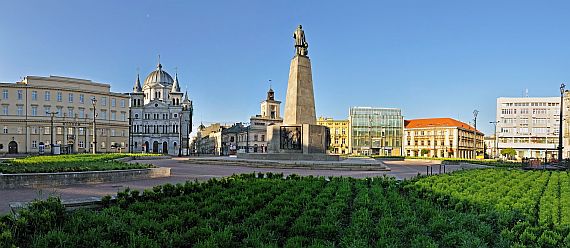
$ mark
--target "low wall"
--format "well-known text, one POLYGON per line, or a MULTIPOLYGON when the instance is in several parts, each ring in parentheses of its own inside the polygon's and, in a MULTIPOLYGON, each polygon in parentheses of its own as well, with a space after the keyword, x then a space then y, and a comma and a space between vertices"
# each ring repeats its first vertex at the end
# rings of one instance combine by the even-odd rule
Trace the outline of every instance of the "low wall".
POLYGON ((237 157, 241 159, 245 159, 268 160, 283 160, 304 161, 339 161, 339 155, 321 154, 317 153, 313 154, 293 153, 237 153, 237 157))
POLYGON ((73 172, 45 173, 30 173, 8 174, 0 174, 0 189, 30 188, 49 187, 53 187, 77 184, 92 184, 110 182, 116 182, 164 177, 170 177, 170 168, 161 167, 159 168, 121 170, 97 171, 73 172))

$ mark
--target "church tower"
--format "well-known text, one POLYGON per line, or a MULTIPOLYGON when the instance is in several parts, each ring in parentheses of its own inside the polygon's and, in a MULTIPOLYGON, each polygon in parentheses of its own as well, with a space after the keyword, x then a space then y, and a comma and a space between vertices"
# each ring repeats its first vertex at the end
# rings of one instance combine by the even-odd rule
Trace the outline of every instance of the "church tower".
POLYGON ((183 94, 180 90, 177 73, 175 74, 175 78, 171 89, 169 93, 170 103, 170 105, 175 106, 180 106, 182 101, 183 94))

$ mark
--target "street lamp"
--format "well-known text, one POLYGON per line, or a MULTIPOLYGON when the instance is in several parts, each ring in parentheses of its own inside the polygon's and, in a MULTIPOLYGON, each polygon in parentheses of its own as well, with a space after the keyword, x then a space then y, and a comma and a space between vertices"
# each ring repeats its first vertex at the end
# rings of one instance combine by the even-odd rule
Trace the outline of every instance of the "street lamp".
POLYGON ((183 144, 181 128, 182 126, 182 112, 180 112, 179 115, 179 124, 177 129, 179 136, 178 134, 179 139, 179 143, 180 143, 178 146, 179 149, 178 153, 178 157, 181 157, 182 155, 182 144, 183 144))
POLYGON ((92 149, 93 154, 96 154, 96 147, 97 143, 96 136, 96 107, 97 99, 94 97, 92 97, 91 100, 93 108, 93 142, 92 140, 93 146, 93 151, 92 149))
POLYGON ((51 139, 50 143, 51 154, 54 155, 54 150, 53 146, 54 146, 53 142, 54 138, 53 134, 54 132, 54 116, 58 114, 60 112, 55 111, 51 112, 45 111, 47 112, 45 113, 50 115, 51 128, 50 133, 51 139))
POLYGON ((477 117, 479 112, 476 108, 473 112, 474 120, 474 135, 473 139, 474 145, 474 159, 476 159, 477 153, 477 117))
POLYGON ((563 83, 561 83, 560 88, 560 107, 559 126, 559 137, 558 154, 558 158, 559 164, 562 163, 563 155, 562 157, 563 143, 562 135, 563 129, 563 98, 565 90, 565 84, 563 83))
POLYGON ((499 121, 491 121, 490 124, 494 124, 494 139, 495 137, 494 144, 495 142, 494 149, 494 158, 497 158, 498 156, 498 145, 497 128, 497 124, 501 122, 499 121))

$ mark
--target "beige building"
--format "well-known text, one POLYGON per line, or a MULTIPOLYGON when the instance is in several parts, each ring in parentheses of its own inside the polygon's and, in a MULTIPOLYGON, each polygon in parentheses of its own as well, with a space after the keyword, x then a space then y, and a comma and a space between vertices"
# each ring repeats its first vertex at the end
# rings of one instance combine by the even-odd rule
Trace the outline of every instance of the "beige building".
POLYGON ((0 138, 0 153, 51 153, 51 141, 59 146, 62 153, 90 152, 92 143, 93 113, 92 98, 96 99, 97 152, 121 152, 127 150, 128 132, 129 95, 110 92, 110 84, 98 83, 88 80, 54 76, 45 77, 27 76, 21 82, 11 83, 0 83, 0 127, 2 131, 0 138))
POLYGON ((405 120, 404 137, 404 151, 406 156, 412 156, 417 157, 421 156, 430 157, 461 158, 468 159, 474 159, 478 156, 483 154, 484 146, 484 134, 465 123, 449 118, 431 118, 427 119, 405 120))
POLYGON ((350 154, 351 149, 349 145, 350 143, 350 126, 348 120, 336 120, 329 118, 320 117, 317 121, 317 125, 325 126, 329 128, 331 140, 330 139, 331 152, 335 154, 350 154))

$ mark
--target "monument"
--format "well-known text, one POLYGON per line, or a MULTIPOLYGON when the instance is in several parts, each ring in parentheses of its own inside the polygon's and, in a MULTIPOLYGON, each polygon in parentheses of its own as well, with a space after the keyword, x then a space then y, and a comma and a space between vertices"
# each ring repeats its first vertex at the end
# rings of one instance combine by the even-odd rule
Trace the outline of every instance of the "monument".
POLYGON ((302 26, 300 24, 293 34, 295 42, 295 54, 291 61, 289 75, 283 124, 272 125, 267 127, 268 154, 245 154, 237 157, 260 159, 287 160, 305 160, 328 161, 338 161, 340 156, 327 154, 328 147, 330 143, 330 136, 329 129, 324 126, 316 125, 316 118, 313 86, 311 66, 311 62, 308 56, 308 46, 302 26))

